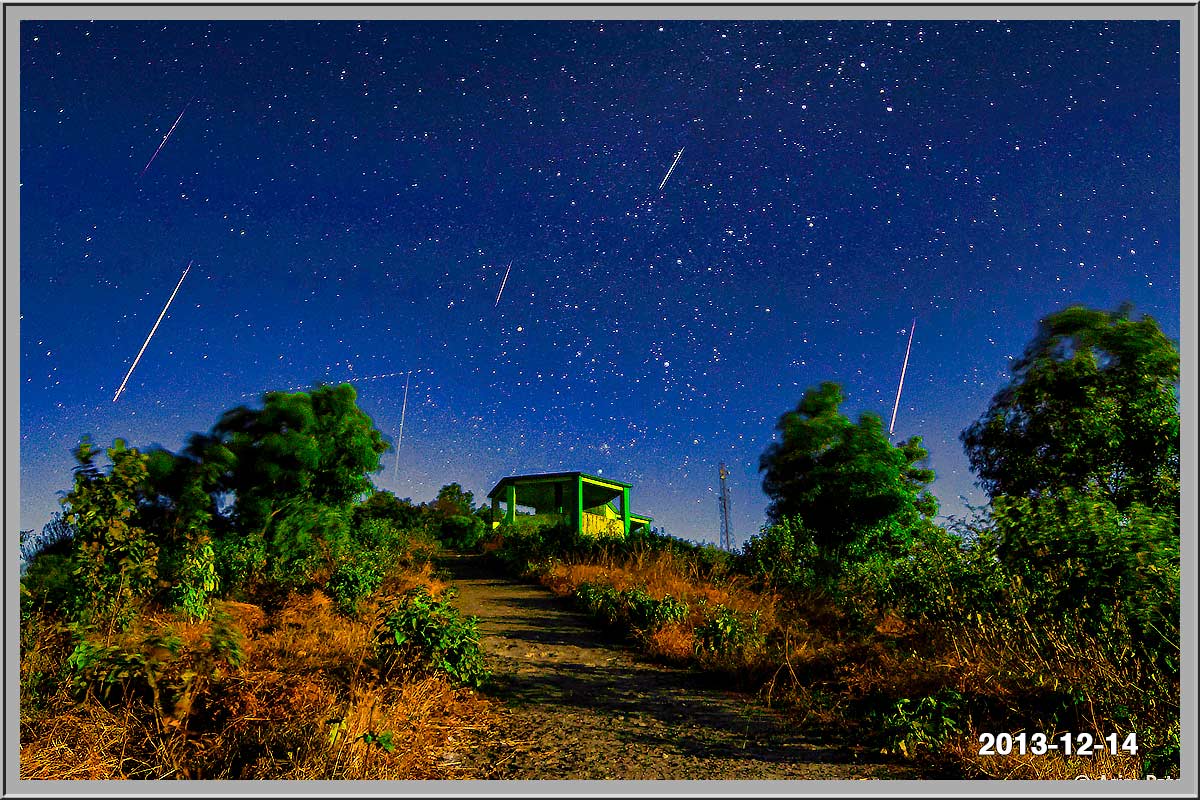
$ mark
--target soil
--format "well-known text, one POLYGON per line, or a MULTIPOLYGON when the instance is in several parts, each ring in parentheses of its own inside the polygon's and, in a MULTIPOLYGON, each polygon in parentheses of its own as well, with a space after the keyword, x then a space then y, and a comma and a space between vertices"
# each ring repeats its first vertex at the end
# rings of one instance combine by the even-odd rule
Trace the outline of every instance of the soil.
POLYGON ((630 646, 600 631, 584 616, 543 587, 504 576, 483 555, 447 555, 439 564, 460 592, 454 603, 466 614, 477 616, 482 645, 493 677, 483 691, 503 704, 501 734, 454 754, 464 777, 498 780, 780 780, 911 779, 923 777, 918 769, 844 740, 845 730, 807 728, 744 693, 713 685, 712 678, 688 670, 651 661, 630 646))

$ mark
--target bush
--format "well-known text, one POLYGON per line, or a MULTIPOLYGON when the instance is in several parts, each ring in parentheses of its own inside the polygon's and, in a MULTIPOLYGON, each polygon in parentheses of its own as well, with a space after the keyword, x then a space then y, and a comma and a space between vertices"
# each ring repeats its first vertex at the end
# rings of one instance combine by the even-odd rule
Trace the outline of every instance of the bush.
POLYGON ((483 538, 486 530, 486 525, 481 518, 471 515, 453 515, 442 521, 438 533, 438 539, 445 546, 452 549, 463 551, 469 551, 475 549, 483 538))
POLYGON ((974 616, 1013 612, 1013 599, 1008 592, 1010 578, 997 557, 994 537, 985 532, 967 542, 950 532, 933 526, 919 539, 911 555, 899 561, 891 574, 885 601, 912 622, 922 621, 941 626, 959 624, 974 616))
POLYGON ((1180 565, 1179 560, 1179 521, 1176 513, 1153 510, 1136 503, 1122 512, 1111 502, 1065 490, 1055 497, 1038 500, 1004 497, 994 500, 998 555, 1030 599, 1029 615, 1048 624, 1068 613, 1085 623, 1086 631, 1105 637, 1117 613, 1128 620, 1132 634, 1127 640, 1111 641, 1110 651, 1115 658, 1129 645, 1167 670, 1178 671, 1180 565))
POLYGON ((607 627, 627 633, 649 633, 669 623, 684 621, 689 609, 687 603, 668 596, 656 600, 645 588, 637 587, 618 591, 613 585, 594 583, 585 581, 576 586, 573 595, 577 605, 607 627))
POLYGON ((359 603, 378 589, 383 582, 384 573, 373 553, 365 552, 356 557, 342 560, 336 567, 326 587, 328 593, 342 613, 351 616, 357 613, 359 603))
POLYGON ((479 642, 476 617, 464 617, 447 599, 435 600, 423 586, 410 591, 400 598, 392 598, 381 606, 373 635, 373 652, 384 677, 395 672, 442 672, 464 685, 479 687, 488 676, 479 642))
POLYGON ((226 595, 238 598, 253 596, 266 579, 268 559, 266 545, 261 537, 253 536, 242 536, 236 533, 231 532, 214 540, 213 547, 215 564, 219 583, 226 595))
POLYGON ((771 585, 794 589, 813 588, 819 585, 825 572, 815 542, 798 518, 785 518, 778 523, 764 528, 759 534, 747 540, 737 561, 738 569, 745 574, 762 580, 771 585))
POLYGON ((105 619, 109 626, 126 628, 136 615, 138 609, 154 592, 158 576, 159 546, 153 534, 137 523, 139 488, 147 479, 147 457, 135 449, 127 448, 123 440, 117 439, 106 452, 111 464, 107 474, 94 464, 97 452, 85 437, 73 452, 77 463, 74 488, 61 500, 66 510, 61 521, 75 529, 73 559, 77 588, 75 613, 81 621, 105 619))
POLYGON ((896 701, 887 711, 868 714, 868 718, 875 723, 884 742, 884 752, 898 752, 906 758, 912 758, 922 750, 935 752, 943 746, 951 736, 963 732, 962 724, 958 721, 966 715, 962 694, 954 690, 943 687, 933 694, 919 699, 903 698, 896 701))
POLYGON ((695 628, 695 648, 698 655, 715 655, 725 658, 743 658, 751 651, 763 646, 766 638, 758 631, 758 613, 745 618, 721 603, 707 608, 705 621, 695 628))
POLYGON ((518 518, 515 524, 502 524, 497 530, 502 545, 493 554, 509 572, 521 576, 532 574, 551 559, 563 556, 584 545, 573 528, 560 522, 541 520, 526 521, 518 518))
POLYGON ((33 559, 20 581, 22 615, 43 610, 56 614, 62 613, 71 608, 76 589, 74 577, 72 573, 73 563, 70 556, 43 552, 33 559))

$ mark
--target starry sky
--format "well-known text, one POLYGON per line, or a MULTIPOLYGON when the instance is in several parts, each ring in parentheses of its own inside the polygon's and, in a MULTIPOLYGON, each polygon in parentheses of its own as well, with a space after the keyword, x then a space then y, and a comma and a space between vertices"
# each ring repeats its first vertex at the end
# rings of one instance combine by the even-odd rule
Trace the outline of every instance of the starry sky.
POLYGON ((719 541, 718 464, 728 464, 736 544, 760 529, 767 504, 757 466, 778 418, 824 379, 843 384, 850 416, 869 410, 890 421, 910 326, 916 322, 894 438, 923 435, 945 515, 982 502, 957 435, 984 411, 1045 315, 1075 302, 1110 309, 1127 299, 1179 339, 1179 28, 1175 21, 318 21, 22 22, 20 27, 20 426, 21 528, 41 528, 71 484, 71 450, 82 436, 180 449, 189 433, 208 430, 226 408, 257 402, 263 391, 353 381, 361 407, 393 443, 405 414, 399 458, 389 450, 375 484, 420 502, 455 480, 481 499, 503 475, 575 469, 633 483, 632 508, 677 537, 719 541), (192 266, 118 400, 112 398, 189 262, 192 266))

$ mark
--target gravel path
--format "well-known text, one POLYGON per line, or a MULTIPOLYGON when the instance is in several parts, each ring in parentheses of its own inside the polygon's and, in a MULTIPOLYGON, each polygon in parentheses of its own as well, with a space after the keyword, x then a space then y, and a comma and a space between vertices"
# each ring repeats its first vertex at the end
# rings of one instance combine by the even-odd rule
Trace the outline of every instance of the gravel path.
POLYGON ((494 679, 487 693, 503 701, 508 711, 502 735, 484 746, 460 752, 462 769, 474 777, 491 779, 636 780, 652 779, 717 780, 920 778, 916 770, 843 742, 830 742, 830 733, 799 730, 783 716, 752 701, 751 697, 719 688, 701 675, 644 660, 635 650, 596 630, 587 619, 545 588, 503 577, 480 555, 449 555, 439 562, 460 592, 455 604, 465 613, 478 617, 482 643, 494 679))

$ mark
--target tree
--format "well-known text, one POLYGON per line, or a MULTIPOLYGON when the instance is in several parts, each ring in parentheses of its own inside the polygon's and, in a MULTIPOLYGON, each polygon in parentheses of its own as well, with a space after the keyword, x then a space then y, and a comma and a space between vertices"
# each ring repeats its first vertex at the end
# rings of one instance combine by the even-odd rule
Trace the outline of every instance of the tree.
POLYGON ((235 493, 234 514, 248 527, 264 525, 290 505, 303 500, 330 507, 347 507, 373 488, 369 474, 380 470, 380 457, 388 446, 368 415, 357 408, 355 390, 349 383, 335 387, 322 385, 309 392, 266 392, 262 409, 239 407, 226 412, 214 427, 210 441, 198 443, 210 457, 224 464, 223 488, 235 493))
POLYGON ((356 528, 360 528, 367 522, 373 520, 385 521, 401 530, 415 529, 421 525, 423 513, 422 509, 409 498, 397 498, 395 494, 382 490, 376 490, 364 501, 354 508, 353 519, 356 528))
POLYGON ((441 487, 432 505, 437 512, 447 517, 457 515, 470 516, 475 513, 473 493, 464 491, 460 484, 452 483, 441 487))
POLYGON ((934 477, 933 471, 915 466, 929 455, 917 436, 893 446, 884 433, 880 416, 864 412, 855 424, 838 411, 845 398, 838 383, 824 382, 819 388, 806 391, 796 409, 783 415, 777 425, 782 440, 771 445, 760 459, 760 471, 764 472, 763 489, 770 500, 768 521, 775 526, 785 520, 797 518, 826 562, 835 563, 848 555, 854 546, 868 546, 902 553, 914 524, 937 513, 937 501, 926 489, 934 477))
POLYGON ((1109 500, 1122 510, 1135 501, 1155 508, 1168 504, 1178 509, 1179 469, 1178 351, 1152 318, 1130 319, 1130 305, 1124 305, 1113 313, 1074 306, 1045 317, 1022 358, 1013 365, 1011 383, 995 395, 986 413, 960 435, 973 470, 990 496, 1052 497, 1066 489, 1109 500))
POLYGON ((330 561, 342 538, 347 537, 353 504, 374 488, 369 476, 380 469, 380 458, 388 446, 368 415, 357 407, 355 390, 349 383, 338 386, 320 386, 308 392, 267 392, 261 409, 238 407, 223 414, 208 436, 193 437, 188 452, 216 470, 215 490, 233 495, 232 520, 237 539, 235 553, 224 543, 228 563, 236 562, 236 580, 249 580, 269 563, 276 576, 303 582, 315 560, 330 561))
POLYGON ((138 523, 137 513, 140 496, 147 477, 146 456, 135 449, 127 448, 123 440, 117 439, 107 453, 111 466, 106 475, 95 463, 96 451, 86 436, 73 452, 77 462, 74 487, 61 501, 65 510, 61 521, 74 529, 73 573, 75 577, 76 615, 85 621, 98 622, 107 618, 110 630, 126 626, 136 611, 136 604, 153 593, 158 575, 159 548, 152 534, 138 523))
POLYGON ((38 534, 33 530, 20 530, 20 559, 24 567, 33 562, 35 558, 43 554, 66 555, 70 553, 75 532, 73 527, 66 523, 61 513, 56 511, 38 534))

